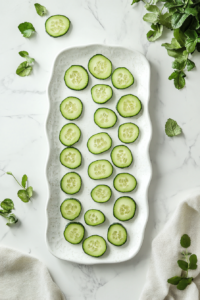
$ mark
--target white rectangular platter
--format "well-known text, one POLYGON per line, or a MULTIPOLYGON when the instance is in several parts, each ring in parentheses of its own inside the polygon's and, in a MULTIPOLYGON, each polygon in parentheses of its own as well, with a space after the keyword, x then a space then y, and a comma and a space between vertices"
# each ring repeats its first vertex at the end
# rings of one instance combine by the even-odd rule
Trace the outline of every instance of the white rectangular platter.
POLYGON ((46 127, 49 143, 49 155, 47 165, 47 178, 49 185, 49 197, 47 207, 47 227, 46 238, 48 247, 52 254, 61 259, 83 264, 93 264, 116 263, 128 260, 137 254, 141 246, 148 217, 148 188, 151 177, 151 165, 149 155, 149 147, 152 131, 148 108, 150 93, 150 69, 149 64, 145 57, 140 53, 119 47, 99 45, 90 45, 66 49, 57 56, 54 62, 51 76, 48 88, 49 110, 46 127), (113 246, 107 242, 107 251, 102 257, 98 258, 91 257, 85 254, 82 249, 82 244, 77 245, 73 245, 69 243, 64 239, 63 232, 68 221, 61 216, 60 211, 60 206, 63 201, 71 196, 65 194, 60 188, 60 181, 64 174, 71 171, 59 163, 59 156, 64 147, 59 140, 59 134, 61 127, 69 122, 60 114, 60 104, 65 97, 74 96, 80 98, 83 103, 83 112, 80 118, 73 122, 78 125, 82 132, 80 140, 74 146, 81 151, 83 160, 81 166, 74 170, 82 177, 82 188, 74 197, 81 201, 82 205, 82 210, 81 214, 76 221, 80 222, 85 225, 86 233, 85 237, 95 234, 102 235, 107 241, 107 230, 110 224, 118 221, 113 215, 113 207, 115 200, 123 194, 115 190, 113 186, 113 180, 116 175, 121 172, 128 172, 132 174, 136 177, 138 183, 137 187, 134 191, 126 194, 135 200, 137 204, 137 209, 136 214, 133 219, 123 223, 127 230, 128 234, 127 243, 120 247, 113 246), (64 79, 65 71, 72 65, 82 65, 87 69, 89 59, 96 54, 103 54, 111 60, 114 69, 118 67, 126 67, 131 71, 135 79, 134 85, 124 90, 118 90, 113 87, 113 98, 103 105, 98 105, 92 100, 91 93, 91 87, 96 84, 100 83, 104 83, 112 86, 111 78, 104 80, 99 80, 95 78, 89 73, 89 82, 88 86, 85 90, 79 91, 70 90, 65 84, 64 79), (89 152, 87 148, 87 141, 92 135, 103 131, 108 133, 111 137, 113 142, 112 147, 122 144, 118 138, 118 129, 119 125, 126 122, 132 122, 138 125, 140 129, 140 134, 138 139, 133 143, 127 145, 132 152, 134 160, 131 166, 124 169, 120 169, 114 166, 114 170, 112 176, 103 180, 92 180, 87 173, 88 165, 93 161, 100 159, 106 159, 111 161, 110 154, 110 150, 102 154, 96 155, 89 152), (116 105, 121 96, 127 94, 134 94, 142 101, 142 110, 137 116, 130 118, 122 118, 116 111, 116 105), (94 122, 94 113, 98 107, 106 107, 115 111, 118 117, 118 120, 114 127, 109 129, 100 129, 94 122), (112 190, 112 198, 106 203, 97 203, 93 201, 90 195, 91 190, 98 184, 106 184, 110 186, 112 190), (98 226, 89 226, 84 223, 84 214, 87 210, 92 208, 101 210, 106 215, 106 222, 98 226))

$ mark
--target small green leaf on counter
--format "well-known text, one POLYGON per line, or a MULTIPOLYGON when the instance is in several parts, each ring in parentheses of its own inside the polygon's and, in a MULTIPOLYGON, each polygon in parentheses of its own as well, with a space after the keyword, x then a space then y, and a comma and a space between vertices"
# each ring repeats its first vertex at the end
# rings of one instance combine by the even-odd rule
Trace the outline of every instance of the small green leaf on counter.
POLYGON ((170 75, 168 79, 171 80, 173 79, 174 80, 174 84, 177 89, 182 89, 185 85, 185 81, 184 77, 186 76, 184 72, 182 71, 176 71, 178 70, 175 71, 170 75))
POLYGON ((187 71, 191 71, 194 67, 195 69, 195 63, 189 59, 187 59, 186 68, 187 66, 187 71))
POLYGON ((6 211, 12 211, 10 210, 14 209, 14 204, 12 200, 7 198, 8 199, 4 199, 1 203, 0 206, 6 211))
POLYGON ((27 61, 25 61, 21 63, 18 67, 16 71, 16 74, 22 77, 24 77, 30 75, 30 74, 32 70, 32 66, 29 65, 27 61))
POLYGON ((47 9, 43 6, 38 3, 35 3, 34 5, 37 13, 39 16, 43 16, 47 13, 47 9))
POLYGON ((2 201, 0 205, 3 209, 4 210, 0 209, 0 216, 1 216, 8 220, 7 221, 6 225, 10 226, 11 225, 15 223, 17 223, 18 219, 16 217, 12 212, 12 209, 14 209, 14 204, 12 200, 7 198, 2 201))
POLYGON ((131 4, 132 5, 135 3, 137 3, 141 1, 142 0, 133 0, 131 4))
POLYGON ((25 51, 20 51, 19 54, 20 56, 25 58, 28 63, 31 64, 35 62, 35 59, 30 57, 29 58, 29 53, 25 51))
POLYGON ((171 137, 181 134, 182 130, 178 124, 177 123, 177 122, 172 119, 169 118, 166 123, 165 126, 165 131, 168 136, 171 137))
POLYGON ((35 31, 35 29, 32 24, 28 22, 23 22, 25 23, 21 23, 18 27, 20 31, 23 35, 24 37, 29 38, 35 31))
POLYGON ((33 195, 33 189, 30 185, 28 188, 27 183, 28 178, 27 175, 23 175, 22 179, 21 184, 19 182, 11 172, 7 172, 8 175, 12 175, 14 179, 15 179, 19 186, 23 188, 24 189, 20 189, 17 194, 20 199, 24 202, 25 202, 25 203, 30 201, 30 199, 33 195))
POLYGON ((27 179, 28 179, 27 175, 23 175, 21 184, 22 184, 23 187, 26 188, 27 179))
POLYGON ((30 199, 28 194, 26 190, 19 190, 17 194, 20 199, 24 202, 26 203, 29 202, 30 199))
POLYGON ((27 193, 29 198, 31 198, 33 195, 33 189, 30 185, 26 190, 27 193))
POLYGON ((150 30, 147 34, 147 39, 151 42, 152 42, 158 39, 162 34, 163 30, 163 26, 158 24, 154 25, 153 23, 151 26, 151 28, 154 30, 150 30))
POLYGON ((11 225, 17 223, 18 221, 17 217, 13 214, 8 214, 10 215, 6 217, 7 221, 6 225, 10 226, 11 225))
POLYGON ((193 270, 197 269, 197 256, 194 254, 190 256, 189 261, 190 261, 189 264, 189 269, 193 270))
POLYGON ((190 237, 186 234, 184 234, 181 238, 180 243, 183 248, 187 248, 190 247, 191 243, 191 241, 190 237))

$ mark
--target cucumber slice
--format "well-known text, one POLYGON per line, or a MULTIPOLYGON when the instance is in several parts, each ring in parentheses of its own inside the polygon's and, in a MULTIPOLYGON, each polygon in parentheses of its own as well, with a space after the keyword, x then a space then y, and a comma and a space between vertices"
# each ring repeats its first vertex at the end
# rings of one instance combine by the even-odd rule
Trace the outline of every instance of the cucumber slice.
POLYGON ((105 103, 112 98, 113 92, 112 88, 108 85, 100 84, 96 84, 98 85, 93 86, 91 90, 91 94, 94 102, 101 104, 105 103))
POLYGON ((113 223, 108 229, 107 238, 110 243, 116 246, 120 246, 126 243, 127 239, 127 232, 125 227, 119 223, 113 223))
POLYGON ((129 192, 133 191, 136 187, 137 186, 137 182, 134 176, 128 173, 120 173, 114 178, 114 182, 113 183, 114 187, 117 191, 125 193, 125 192, 129 192))
POLYGON ((116 69, 115 69, 112 75, 112 83, 115 88, 120 89, 125 89, 131 86, 134 82, 134 78, 132 74, 127 68, 121 67, 116 69))
POLYGON ((117 117, 115 113, 115 112, 110 109, 106 108, 100 108, 96 110, 94 116, 94 122, 101 128, 109 128, 114 126, 117 121, 117 117))
POLYGON ((68 97, 64 99, 60 105, 60 110, 63 117, 69 120, 74 120, 78 118, 82 113, 83 105, 80 99, 79 99, 75 97, 68 97))
POLYGON ((104 238, 98 235, 93 235, 87 238, 83 241, 83 251, 87 254, 94 257, 99 257, 103 255, 106 252, 107 246, 106 242, 104 238))
POLYGON ((106 57, 100 54, 96 54, 98 55, 95 55, 90 59, 88 64, 88 68, 90 72, 95 78, 100 79, 104 79, 109 78, 112 72, 112 64, 110 60, 106 57))
POLYGON ((113 210, 114 217, 121 221, 127 221, 133 218, 135 214, 136 210, 136 204, 134 200, 130 197, 126 196, 127 197, 121 197, 116 200, 114 205, 113 210))
POLYGON ((91 192, 91 196, 94 201, 100 203, 104 203, 110 200, 112 193, 112 192, 109 186, 105 185, 97 185, 91 192))
POLYGON ((111 176, 113 171, 113 167, 109 161, 107 160, 98 160, 91 163, 88 168, 88 174, 90 178, 95 180, 108 178, 109 177, 111 176))
POLYGON ((64 79, 66 86, 73 90, 82 90, 86 88, 88 84, 89 80, 88 72, 87 71, 83 66, 77 65, 72 65, 65 73, 64 79))
POLYGON ((76 124, 72 123, 67 123, 69 124, 64 125, 61 130, 60 133, 59 138, 61 143, 66 146, 70 146, 76 143, 80 139, 81 133, 80 129, 79 128, 76 124))
POLYGON ((73 220, 77 218, 80 215, 82 207, 80 201, 76 199, 70 198, 63 201, 60 207, 60 212, 61 210, 62 217, 68 220, 73 220))
POLYGON ((59 37, 67 33, 70 27, 70 21, 66 16, 60 15, 53 15, 48 18, 45 23, 45 29, 48 34, 54 38, 59 37))
POLYGON ((121 145, 114 147, 111 153, 111 158, 114 165, 120 168, 124 168, 130 166, 133 160, 133 158, 132 154, 130 150, 127 146, 121 145))
POLYGON ((105 215, 99 210, 93 209, 88 210, 85 214, 84 217, 84 219, 86 224, 92 226, 96 226, 103 223, 104 221, 105 223, 105 215))
POLYGON ((139 134, 139 128, 136 124, 132 123, 125 123, 121 125, 120 125, 118 129, 118 136, 120 141, 124 143, 132 143, 138 138, 139 134))
POLYGON ((82 183, 80 175, 74 172, 68 172, 70 173, 66 173, 61 180, 60 186, 61 184, 61 189, 67 194, 76 194, 80 190, 82 183))
POLYGON ((70 222, 66 227, 64 231, 64 236, 66 240, 67 241, 72 244, 78 244, 83 240, 85 232, 85 228, 84 227, 81 223, 77 222, 70 222))
POLYGON ((60 160, 61 164, 71 169, 75 169, 79 167, 81 164, 82 160, 82 156, 79 150, 75 148, 71 147, 68 147, 63 150, 60 155, 60 160))
POLYGON ((89 151, 94 154, 99 154, 104 152, 111 148, 112 144, 112 140, 110 136, 106 133, 102 132, 94 135, 89 138, 87 145, 89 151))
POLYGON ((129 94, 121 97, 117 104, 117 106, 116 108, 119 114, 123 117, 128 118, 126 117, 131 117, 136 115, 140 112, 142 107, 141 102, 137 97, 131 94, 129 94))

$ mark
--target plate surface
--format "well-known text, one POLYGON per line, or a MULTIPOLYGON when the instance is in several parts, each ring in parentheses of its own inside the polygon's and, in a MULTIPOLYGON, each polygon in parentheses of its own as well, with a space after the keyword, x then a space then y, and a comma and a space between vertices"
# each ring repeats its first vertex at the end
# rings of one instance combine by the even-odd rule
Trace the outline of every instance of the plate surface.
POLYGON ((150 69, 149 64, 145 57, 140 53, 119 47, 98 45, 89 45, 67 49, 61 52, 56 58, 54 62, 51 77, 48 88, 49 110, 46 127, 49 143, 49 155, 47 165, 47 178, 49 185, 49 197, 47 207, 47 227, 46 238, 48 247, 52 254, 61 259, 83 264, 115 263, 125 261, 131 259, 139 250, 143 240, 144 232, 148 217, 148 188, 151 177, 151 165, 149 155, 149 147, 152 131, 148 108, 150 88, 150 69), (128 172, 134 175, 138 182, 137 188, 132 192, 125 194, 133 198, 137 204, 137 211, 135 216, 131 221, 121 223, 126 227, 128 234, 128 239, 126 244, 120 247, 113 246, 107 242, 108 247, 106 252, 101 258, 94 258, 85 254, 82 249, 82 244, 76 245, 72 245, 65 241, 63 234, 64 229, 68 221, 62 218, 60 212, 60 205, 65 199, 71 197, 60 190, 60 181, 64 174, 71 170, 60 164, 59 157, 60 153, 64 147, 59 140, 59 133, 62 126, 68 122, 61 114, 59 108, 61 101, 68 96, 75 96, 81 99, 83 103, 83 112, 80 118, 74 121, 82 131, 81 139, 74 146, 80 150, 82 154, 83 161, 81 166, 75 170, 82 178, 82 187, 78 194, 72 195, 81 201, 82 205, 82 212, 77 221, 81 222, 85 225, 86 231, 86 237, 95 234, 102 235, 107 241, 107 230, 110 224, 119 221, 113 217, 113 205, 115 200, 123 194, 115 190, 113 186, 113 179, 119 173, 124 172, 128 172), (101 106, 97 104, 92 100, 91 93, 91 87, 96 84, 103 83, 111 85, 111 78, 104 80, 99 80, 95 78, 89 73, 89 85, 84 91, 74 91, 67 88, 64 82, 64 75, 66 70, 73 64, 83 65, 87 70, 87 65, 90 58, 94 55, 99 53, 104 55, 112 61, 114 69, 118 67, 126 67, 131 71, 135 79, 134 85, 124 90, 118 90, 113 87, 113 98, 101 106), (98 155, 91 154, 87 148, 87 142, 90 136, 96 133, 104 131, 110 135, 113 141, 112 147, 122 144, 118 138, 118 129, 119 125, 126 122, 132 122, 138 125, 140 129, 140 137, 132 144, 127 145, 131 150, 133 154, 134 160, 131 166, 124 169, 120 169, 114 166, 114 171, 110 178, 102 180, 94 180, 90 179, 87 173, 88 165, 93 161, 100 159, 107 159, 111 162, 110 155, 110 150, 102 154, 98 155), (130 118, 122 118, 116 111, 116 106, 117 102, 121 96, 129 93, 138 96, 142 103, 143 107, 142 111, 137 116, 130 118), (118 120, 114 127, 109 129, 101 129, 94 123, 93 118, 95 110, 100 107, 107 107, 114 110, 118 116, 118 120), (112 197, 108 202, 103 204, 94 202, 90 195, 90 191, 98 184, 106 184, 110 186, 113 192, 112 197), (104 212, 106 219, 105 223, 96 227, 90 227, 84 223, 84 213, 90 208, 99 209, 104 212))

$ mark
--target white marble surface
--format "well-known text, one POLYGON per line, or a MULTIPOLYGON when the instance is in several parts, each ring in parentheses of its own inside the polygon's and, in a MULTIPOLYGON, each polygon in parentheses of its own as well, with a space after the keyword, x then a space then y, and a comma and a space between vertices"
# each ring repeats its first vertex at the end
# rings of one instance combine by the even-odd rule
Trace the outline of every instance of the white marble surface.
MULTIPOLYGON (((185 189, 199 186, 200 180, 200 159, 198 149, 200 145, 199 113, 200 109, 198 80, 200 73, 200 62, 195 54, 194 58, 197 68, 188 75, 187 88, 181 91, 175 90, 172 82, 166 80, 171 71, 171 63, 172 59, 167 56, 166 50, 161 47, 163 40, 149 44, 146 39, 146 33, 150 27, 141 20, 145 11, 141 3, 134 8, 130 5, 132 0, 56 0, 43 0, 42 4, 48 8, 50 14, 65 14, 72 20, 72 28, 67 35, 57 39, 50 38, 44 31, 45 17, 41 18, 35 12, 32 0, 19 0, 15 1, 7 0, 0 3, 1 22, 6 26, 1 31, 0 64, 0 129, 0 182, 1 200, 8 197, 14 200, 16 208, 16 214, 20 220, 17 226, 9 229, 1 217, 0 222, 0 243, 32 254, 42 260, 48 267, 54 279, 66 296, 67 300, 106 300, 111 299, 120 300, 124 298, 124 291, 126 291, 126 300, 139 299, 144 283, 151 250, 151 241, 166 222, 177 205, 176 201, 171 201, 170 197, 185 189), (149 191, 150 215, 142 247, 137 256, 130 261, 114 265, 104 265, 90 266, 78 265, 56 259, 49 253, 45 244, 45 231, 46 223, 45 210, 47 199, 47 183, 45 177, 45 167, 48 146, 44 128, 47 112, 47 105, 46 88, 53 60, 57 53, 65 47, 92 43, 103 43, 109 45, 118 45, 138 50, 144 54, 150 62, 152 75, 151 88, 150 114, 153 125, 153 137, 150 149, 150 154, 153 167, 153 176, 149 191), (27 204, 21 202, 16 195, 18 187, 12 178, 4 173, 11 170, 18 178, 25 173, 29 176, 30 182, 36 192, 31 202, 27 204), (18 53, 22 50, 27 50, 37 61, 32 75, 26 78, 21 78, 15 75, 15 70, 22 60, 18 53), (182 136, 172 139, 168 138, 164 132, 164 123, 170 117, 178 121, 184 132, 182 136), (30 39, 23 38, 17 28, 18 24, 25 21, 32 22, 38 32, 30 39)), ((169 31, 164 33, 164 37, 169 40, 171 35, 169 31)))

